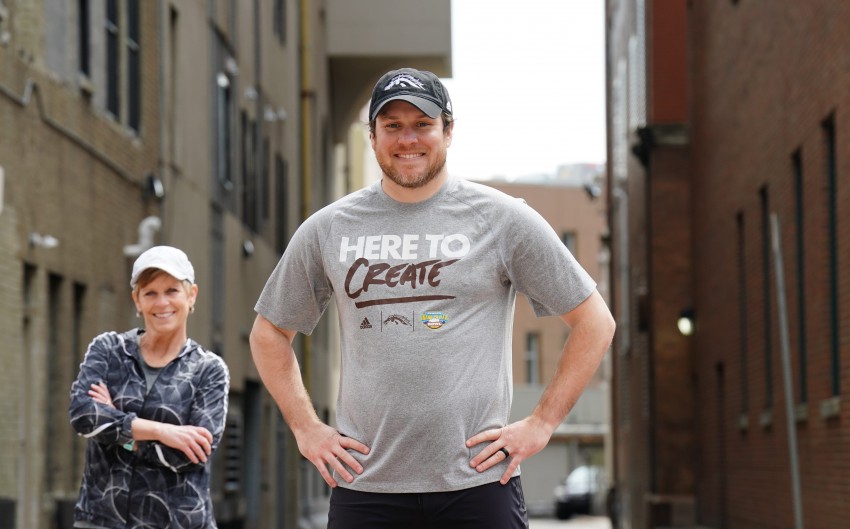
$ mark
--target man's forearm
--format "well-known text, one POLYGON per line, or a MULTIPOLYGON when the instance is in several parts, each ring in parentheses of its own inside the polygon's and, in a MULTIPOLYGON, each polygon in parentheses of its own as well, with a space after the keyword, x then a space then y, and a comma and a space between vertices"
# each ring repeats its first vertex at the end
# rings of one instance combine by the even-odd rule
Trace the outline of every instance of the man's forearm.
POLYGON ((319 421, 302 379, 299 366, 291 343, 295 333, 278 329, 262 317, 258 317, 250 336, 250 343, 252 355, 262 381, 277 404, 290 428, 296 433, 300 430, 319 421))

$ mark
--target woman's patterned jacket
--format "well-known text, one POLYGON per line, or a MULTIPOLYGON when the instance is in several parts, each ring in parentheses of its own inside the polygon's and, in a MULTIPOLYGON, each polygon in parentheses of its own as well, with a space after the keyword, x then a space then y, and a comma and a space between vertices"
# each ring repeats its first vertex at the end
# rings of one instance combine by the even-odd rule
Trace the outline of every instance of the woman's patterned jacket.
POLYGON ((218 446, 224 430, 228 404, 229 372, 223 359, 189 339, 177 358, 162 368, 149 393, 141 366, 138 338, 144 330, 134 329, 124 333, 107 332, 95 338, 88 348, 77 379, 72 386, 69 414, 72 426, 78 434, 88 439, 84 475, 75 514, 77 519, 108 528, 210 529, 216 527, 209 492, 211 457, 207 463, 194 464, 180 451, 153 441, 136 442, 136 450, 124 446, 132 441, 130 426, 135 417, 172 424, 202 426, 213 434, 213 451, 218 446), (87 393, 91 385, 105 382, 113 401, 114 407, 96 403, 87 393))

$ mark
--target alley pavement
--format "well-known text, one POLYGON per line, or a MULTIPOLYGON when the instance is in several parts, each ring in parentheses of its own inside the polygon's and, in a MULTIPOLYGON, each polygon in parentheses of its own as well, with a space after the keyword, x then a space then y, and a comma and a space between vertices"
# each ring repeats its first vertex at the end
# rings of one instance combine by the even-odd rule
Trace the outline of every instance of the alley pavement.
POLYGON ((530 518, 529 529, 611 529, 612 526, 609 518, 596 516, 579 516, 564 520, 558 520, 554 518, 530 518))

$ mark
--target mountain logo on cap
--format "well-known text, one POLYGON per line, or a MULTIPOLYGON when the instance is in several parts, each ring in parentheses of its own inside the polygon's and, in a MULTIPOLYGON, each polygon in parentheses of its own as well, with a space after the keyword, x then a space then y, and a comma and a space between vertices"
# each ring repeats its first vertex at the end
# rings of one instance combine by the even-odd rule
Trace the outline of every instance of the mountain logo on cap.
POLYGON ((421 90, 425 90, 425 86, 421 81, 409 74, 401 74, 392 78, 389 83, 385 86, 384 91, 388 91, 394 87, 399 86, 413 88, 417 88, 421 90))

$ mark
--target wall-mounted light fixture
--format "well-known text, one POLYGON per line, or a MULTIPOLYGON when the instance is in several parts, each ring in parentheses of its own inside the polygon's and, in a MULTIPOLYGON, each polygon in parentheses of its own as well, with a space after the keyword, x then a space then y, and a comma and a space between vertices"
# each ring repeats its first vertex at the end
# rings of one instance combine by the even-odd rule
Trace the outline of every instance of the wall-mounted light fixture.
POLYGON ((253 101, 257 99, 259 95, 257 89, 253 86, 249 86, 244 89, 243 95, 245 99, 253 101))
POLYGON ((602 188, 597 184, 592 182, 590 183, 586 183, 583 187, 587 195, 590 200, 594 200, 599 197, 602 193, 602 188))
POLYGON ((52 235, 33 232, 29 234, 29 243, 31 247, 38 247, 46 249, 58 248, 60 241, 52 235))
POLYGON ((249 239, 245 239, 242 244, 242 249, 243 257, 249 258, 255 253, 255 248, 253 242, 249 239))
POLYGON ((145 193, 147 196, 151 196, 157 199, 162 199, 165 195, 164 185, 161 179, 153 173, 148 173, 145 178, 145 193))
POLYGON ((233 57, 227 56, 224 63, 225 69, 230 76, 235 77, 239 75, 239 69, 238 65, 236 61, 233 57))
POLYGON ((695 321, 694 312, 692 308, 687 308, 682 310, 677 321, 677 326, 680 333, 685 336, 690 336, 694 333, 695 327, 695 321))
POLYGON ((281 107, 276 110, 270 105, 266 104, 264 108, 263 116, 266 122, 272 122, 283 121, 286 119, 287 115, 284 109, 281 107))

